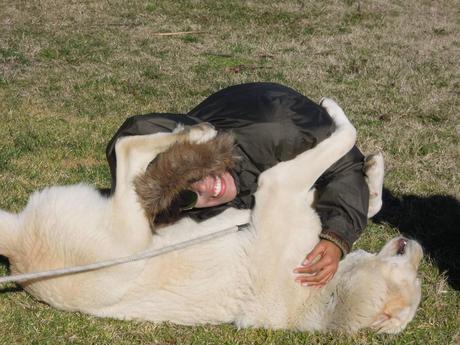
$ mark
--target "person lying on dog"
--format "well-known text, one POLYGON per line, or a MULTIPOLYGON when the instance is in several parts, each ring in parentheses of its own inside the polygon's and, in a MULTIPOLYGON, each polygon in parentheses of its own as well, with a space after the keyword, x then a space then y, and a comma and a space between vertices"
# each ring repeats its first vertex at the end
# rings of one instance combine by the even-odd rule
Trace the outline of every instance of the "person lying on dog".
MULTIPOLYGON (((112 193, 116 184, 116 165, 115 142, 123 136, 149 134, 173 131, 179 123, 187 126, 203 122, 211 123, 218 131, 230 131, 235 138, 236 150, 240 158, 235 167, 218 176, 208 175, 197 181, 190 181, 190 189, 181 193, 181 200, 173 205, 169 211, 155 217, 155 224, 172 223, 180 217, 186 216, 201 221, 214 216, 228 208, 248 209, 254 207, 254 194, 257 188, 257 179, 261 172, 314 146, 334 131, 333 121, 324 108, 292 89, 275 83, 251 83, 228 87, 211 95, 187 114, 162 114, 156 113, 134 116, 127 119, 112 138, 107 147, 107 156, 112 178, 112 193)), ((341 258, 348 253, 366 225, 369 199, 369 191, 363 173, 364 156, 356 146, 328 169, 314 185, 318 193, 315 208, 320 217, 323 228, 319 242, 306 258, 302 265, 293 271, 298 274, 296 281, 303 285, 322 287, 334 276, 341 258)))

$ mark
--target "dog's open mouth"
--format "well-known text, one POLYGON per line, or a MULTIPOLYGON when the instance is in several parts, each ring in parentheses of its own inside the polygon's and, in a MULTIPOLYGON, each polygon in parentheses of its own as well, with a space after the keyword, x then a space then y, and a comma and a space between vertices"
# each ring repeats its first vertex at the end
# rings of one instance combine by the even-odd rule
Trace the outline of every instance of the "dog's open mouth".
POLYGON ((408 241, 407 239, 403 238, 402 238, 397 241, 397 255, 401 255, 405 254, 406 249, 408 241))

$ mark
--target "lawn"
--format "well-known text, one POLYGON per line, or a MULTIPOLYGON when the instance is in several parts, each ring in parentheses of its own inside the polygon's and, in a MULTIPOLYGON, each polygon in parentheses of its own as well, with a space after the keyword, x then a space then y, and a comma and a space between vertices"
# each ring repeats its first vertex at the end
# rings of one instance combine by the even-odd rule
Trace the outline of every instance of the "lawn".
MULTIPOLYGON (((338 101, 358 129, 358 145, 364 152, 383 151, 386 159, 385 202, 383 210, 370 224, 354 247, 374 251, 398 233, 417 238, 424 247, 426 255, 420 271, 423 298, 415 319, 401 335, 391 336, 364 331, 352 336, 333 333, 318 334, 265 330, 238 330, 232 325, 192 327, 101 319, 81 314, 57 311, 35 300, 14 285, 0 286, 0 344, 320 344, 447 344, 460 342, 460 261, 458 233, 459 217, 459 90, 460 8, 456 1, 272 1, 105 1, 3 0, 0 14, 0 208, 16 212, 23 208, 31 192, 49 185, 86 181, 102 188, 110 186, 110 175, 105 159, 105 145, 127 116, 151 112, 186 112, 214 91, 233 84, 256 81, 275 81, 294 88, 315 100, 327 95, 338 101)), ((8 274, 7 260, 1 260, 0 274, 8 274)))

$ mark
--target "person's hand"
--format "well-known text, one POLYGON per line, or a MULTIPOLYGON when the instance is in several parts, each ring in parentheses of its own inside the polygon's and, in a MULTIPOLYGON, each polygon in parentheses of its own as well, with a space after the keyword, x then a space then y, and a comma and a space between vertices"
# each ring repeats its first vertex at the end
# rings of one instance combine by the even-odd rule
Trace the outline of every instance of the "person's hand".
POLYGON ((342 251, 337 245, 330 241, 326 240, 320 240, 320 241, 306 257, 306 258, 301 266, 294 269, 294 273, 299 274, 299 276, 294 280, 304 286, 309 286, 322 287, 332 279, 337 270, 340 259, 342 255, 342 251), (314 259, 318 257, 320 259, 314 259))

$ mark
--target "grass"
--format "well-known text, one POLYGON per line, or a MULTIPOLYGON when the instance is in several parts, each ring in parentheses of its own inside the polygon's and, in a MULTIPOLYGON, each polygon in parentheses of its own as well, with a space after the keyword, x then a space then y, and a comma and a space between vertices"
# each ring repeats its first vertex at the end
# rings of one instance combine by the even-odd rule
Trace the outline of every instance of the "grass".
MULTIPOLYGON (((110 181, 104 153, 106 143, 128 115, 152 112, 186 112, 212 92, 232 84, 255 81, 274 81, 286 84, 317 100, 326 95, 338 100, 358 128, 360 146, 366 153, 380 149, 385 153, 387 172, 384 210, 368 227, 354 247, 377 251, 384 242, 399 232, 415 237, 421 241, 427 254, 421 268, 423 299, 415 319, 402 334, 394 336, 379 335, 365 331, 353 336, 262 330, 237 330, 231 325, 195 327, 107 320, 80 314, 57 311, 39 302, 12 286, 0 289, 0 343, 5 344, 298 344, 446 344, 459 342, 460 276, 456 231, 458 227, 459 91, 458 51, 459 47, 459 11, 455 1, 308 1, 224 1, 72 1, 7 1, 0 12, 0 208, 17 211, 22 210, 31 192, 48 185, 85 181, 108 188, 110 181), (184 35, 160 36, 156 33, 193 31, 184 35)), ((0 265, 0 273, 7 274, 7 263, 0 265)))

